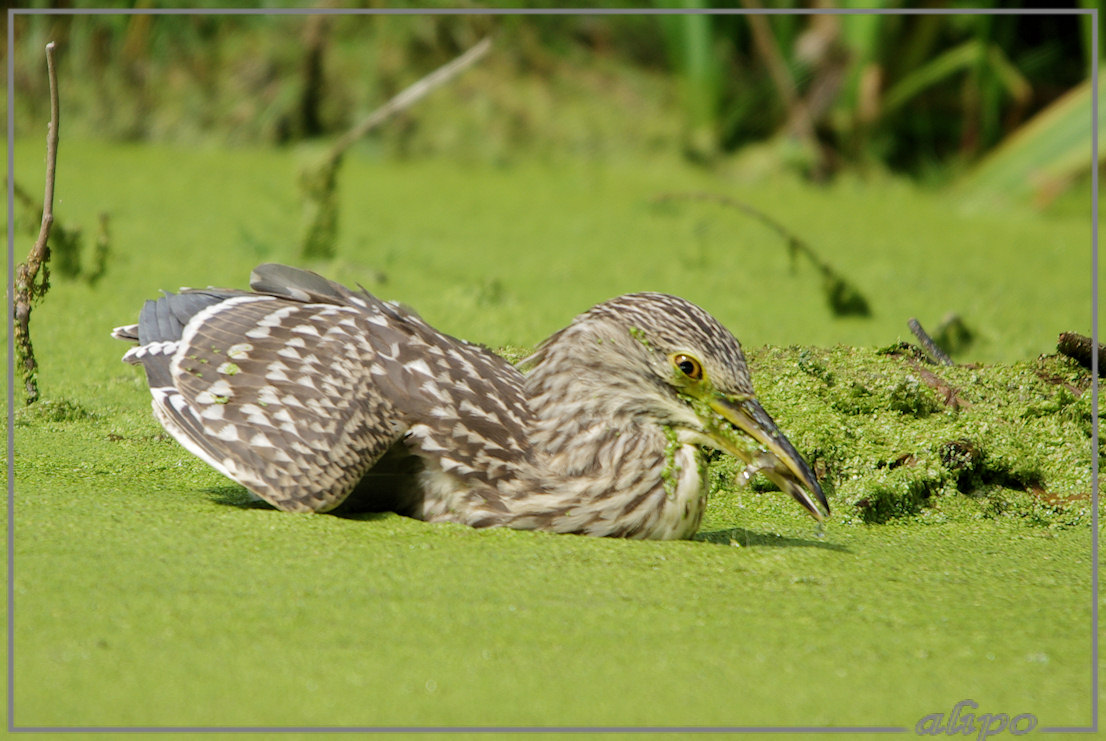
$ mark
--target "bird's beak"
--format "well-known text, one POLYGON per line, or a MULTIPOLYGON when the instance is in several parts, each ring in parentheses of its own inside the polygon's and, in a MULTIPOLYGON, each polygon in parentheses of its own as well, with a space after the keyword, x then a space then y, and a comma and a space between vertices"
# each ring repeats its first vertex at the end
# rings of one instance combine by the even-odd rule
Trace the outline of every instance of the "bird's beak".
POLYGON ((735 436, 732 429, 714 424, 708 434, 722 449, 742 459, 748 465, 741 477, 746 480, 757 472, 763 473, 804 507, 820 523, 829 513, 829 506, 821 487, 809 466, 759 403, 753 397, 734 397, 717 394, 709 402, 711 409, 736 428, 768 450, 753 449, 735 436))

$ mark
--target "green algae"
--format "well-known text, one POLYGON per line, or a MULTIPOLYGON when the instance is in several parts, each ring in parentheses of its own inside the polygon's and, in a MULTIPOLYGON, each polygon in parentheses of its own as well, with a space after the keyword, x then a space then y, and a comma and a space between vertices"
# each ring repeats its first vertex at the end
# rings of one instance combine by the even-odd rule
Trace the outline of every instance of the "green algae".
POLYGON ((1088 519, 1090 502, 1090 376, 1080 365, 1062 356, 1043 356, 1035 360, 983 366, 929 366, 908 348, 895 347, 880 350, 851 348, 762 348, 749 355, 760 399, 821 478, 838 521, 884 522, 897 517, 918 516, 927 521, 951 518, 1009 517, 1040 525, 1073 525, 1088 519))
POLYGON ((651 350, 652 346, 645 332, 641 328, 634 326, 629 328, 629 335, 639 342, 646 348, 651 350))
POLYGON ((661 474, 666 495, 669 500, 673 500, 676 496, 681 472, 681 468, 677 462, 676 457, 681 445, 678 439, 678 435, 675 429, 666 425, 663 429, 666 440, 665 453, 665 464, 662 470, 661 474))
MULTIPOLYGON (((1081 723, 1089 711, 1085 656, 1089 605, 1087 530, 1028 526, 1022 518, 950 519, 921 528, 903 517, 874 527, 833 517, 823 538, 804 511, 780 493, 733 489, 716 462, 711 500, 700 533, 690 542, 638 542, 428 524, 393 515, 291 515, 249 502, 242 491, 165 437, 130 383, 89 386, 91 416, 22 427, 17 475, 15 575, 15 723, 23 725, 803 725, 912 724, 966 696, 992 712, 1034 712, 1044 726, 1081 723)), ((791 420, 791 408, 772 411, 791 420)))
MULTIPOLYGON (((181 284, 242 287, 256 262, 294 260, 295 206, 292 153, 105 146, 69 141, 60 193, 67 214, 91 224, 102 208, 113 213, 114 258, 98 288, 60 280, 34 318, 44 400, 16 414, 14 723, 34 725, 550 725, 904 725, 970 696, 988 712, 1035 712, 1045 727, 1088 723, 1090 552, 1083 497, 1089 489, 1090 403, 1086 374, 1061 359, 1025 360, 1048 350, 1060 330, 1086 331, 1089 302, 1071 290, 1087 273, 1078 247, 1090 232, 1080 219, 962 217, 933 197, 901 184, 845 182, 813 190, 787 182, 725 183, 771 211, 818 225, 817 246, 872 298, 868 319, 830 317, 809 271, 791 269, 775 237, 734 217, 709 215, 709 271, 676 258, 705 212, 655 214, 643 205, 661 190, 719 188, 716 174, 639 163, 491 169, 420 160, 386 164, 352 153, 344 174, 342 262, 308 267, 408 303, 450 334, 500 347, 512 361, 595 302, 629 290, 665 290, 705 306, 755 351, 748 354, 759 399, 826 485, 833 511, 823 539, 808 514, 758 475, 747 490, 732 485, 743 464, 712 452, 707 512, 693 542, 631 542, 427 524, 396 516, 294 516, 260 505, 169 438, 152 417, 142 373, 118 362, 125 346, 106 337, 110 327, 135 320, 142 301, 181 284), (988 364, 945 369, 912 362, 894 342, 914 314, 928 324, 952 307, 965 316, 977 337, 965 359, 988 364), (490 308, 478 287, 502 279, 502 303, 490 308)), ((30 187, 41 172, 41 141, 17 149, 17 179, 30 187)))

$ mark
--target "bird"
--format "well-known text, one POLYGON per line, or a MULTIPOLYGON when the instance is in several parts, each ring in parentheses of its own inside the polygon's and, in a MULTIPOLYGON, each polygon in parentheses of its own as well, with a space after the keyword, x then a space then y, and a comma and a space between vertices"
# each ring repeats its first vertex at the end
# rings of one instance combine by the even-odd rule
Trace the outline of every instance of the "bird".
POLYGON ((652 292, 626 294, 595 305, 544 341, 516 367, 485 347, 439 332, 410 308, 290 266, 266 262, 251 272, 250 290, 185 288, 145 302, 136 323, 115 328, 111 336, 133 344, 122 360, 144 368, 156 419, 183 447, 272 507, 289 512, 390 511, 427 521, 641 539, 690 539, 698 529, 707 503, 709 451, 717 449, 744 462, 740 484, 762 473, 821 523, 831 510, 815 474, 757 399, 739 340, 706 310, 677 296, 652 292))

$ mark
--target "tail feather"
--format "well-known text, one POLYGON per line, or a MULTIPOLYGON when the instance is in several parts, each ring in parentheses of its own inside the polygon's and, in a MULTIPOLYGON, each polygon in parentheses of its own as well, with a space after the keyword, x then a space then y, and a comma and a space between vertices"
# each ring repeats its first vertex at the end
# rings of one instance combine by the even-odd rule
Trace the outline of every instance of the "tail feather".
POLYGON ((138 340, 142 344, 180 340, 184 329, 192 318, 205 309, 235 296, 244 295, 243 291, 213 289, 187 290, 179 294, 167 293, 161 298, 156 300, 147 300, 140 314, 138 326, 138 340))
POLYGON ((138 324, 132 324, 130 325, 125 325, 113 328, 111 335, 114 339, 124 341, 138 343, 138 324))

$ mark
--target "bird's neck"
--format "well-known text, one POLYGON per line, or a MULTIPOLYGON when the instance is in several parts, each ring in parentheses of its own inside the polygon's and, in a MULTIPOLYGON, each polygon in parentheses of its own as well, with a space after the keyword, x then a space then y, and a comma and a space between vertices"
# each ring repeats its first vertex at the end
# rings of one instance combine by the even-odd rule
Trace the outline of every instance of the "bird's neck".
POLYGON ((701 451, 642 411, 630 396, 612 394, 609 384, 590 393, 580 393, 580 385, 561 395, 555 387, 542 389, 529 386, 534 414, 530 438, 535 488, 550 495, 527 498, 521 518, 532 518, 534 523, 549 522, 543 529, 601 535, 662 539, 687 538, 696 531, 705 507, 705 468, 701 451))

